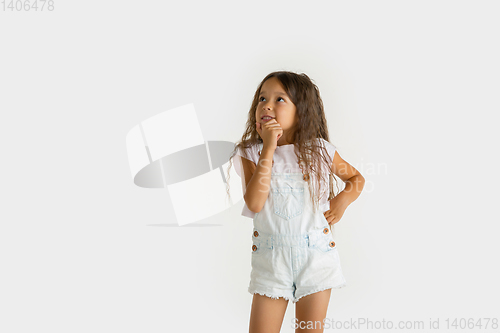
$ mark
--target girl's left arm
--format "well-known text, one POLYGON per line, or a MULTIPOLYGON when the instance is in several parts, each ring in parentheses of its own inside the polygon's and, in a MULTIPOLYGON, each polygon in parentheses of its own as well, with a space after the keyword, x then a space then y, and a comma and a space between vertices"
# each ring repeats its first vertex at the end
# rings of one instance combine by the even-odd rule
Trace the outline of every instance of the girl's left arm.
POLYGON ((358 198, 362 191, 364 187, 365 181, 364 177, 359 173, 359 171, 352 166, 347 162, 341 158, 337 151, 335 152, 331 168, 332 172, 345 182, 346 184, 345 188, 335 197, 330 201, 336 201, 337 205, 339 204, 345 208, 358 198))

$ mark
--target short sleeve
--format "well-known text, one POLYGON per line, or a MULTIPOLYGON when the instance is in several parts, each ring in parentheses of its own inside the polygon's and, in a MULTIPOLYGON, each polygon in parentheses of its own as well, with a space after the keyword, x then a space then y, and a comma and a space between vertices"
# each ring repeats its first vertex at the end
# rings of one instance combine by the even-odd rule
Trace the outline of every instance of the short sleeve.
MULTIPOLYGON (((258 153, 257 147, 256 145, 244 149, 239 146, 233 158, 234 168, 241 180, 243 195, 246 193, 246 185, 243 168, 241 157, 246 158, 252 162, 257 163, 259 158, 258 153)), ((251 218, 255 217, 255 213, 249 210, 245 202, 243 208, 241 215, 251 218)))
POLYGON ((255 163, 257 162, 256 159, 256 154, 258 154, 256 150, 256 146, 254 145, 249 148, 245 148, 239 147, 236 152, 237 153, 235 154, 248 159, 255 163), (246 157, 244 154, 245 153, 248 155, 246 157), (244 149, 245 152, 243 152, 244 149))
POLYGON ((244 178, 243 167, 241 161, 241 157, 246 158, 256 164, 258 160, 258 155, 255 144, 249 148, 245 148, 239 147, 238 148, 233 159, 234 166, 237 173, 242 179, 244 178), (246 157, 245 155, 246 152, 246 157))
POLYGON ((321 139, 326 150, 329 156, 330 157, 326 156, 326 158, 327 158, 330 165, 332 164, 334 156, 336 149, 336 147, 325 139, 321 139))

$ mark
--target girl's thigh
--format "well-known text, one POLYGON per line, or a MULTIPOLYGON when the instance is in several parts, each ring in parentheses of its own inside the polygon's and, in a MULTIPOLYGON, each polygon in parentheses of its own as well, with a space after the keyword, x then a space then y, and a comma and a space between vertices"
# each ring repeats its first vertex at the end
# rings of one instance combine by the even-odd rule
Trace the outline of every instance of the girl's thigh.
POLYGON ((315 328, 307 330, 307 332, 323 332, 323 322, 326 317, 329 301, 330 301, 331 289, 326 289, 326 290, 314 293, 300 298, 296 303, 296 324, 298 328, 296 332, 302 331, 300 328, 306 329, 310 324, 309 328, 315 328))
POLYGON ((254 294, 252 304, 251 312, 250 316, 249 333, 276 333, 280 332, 281 327, 288 303, 288 301, 281 297, 277 299, 273 299, 267 296, 256 294, 254 294))

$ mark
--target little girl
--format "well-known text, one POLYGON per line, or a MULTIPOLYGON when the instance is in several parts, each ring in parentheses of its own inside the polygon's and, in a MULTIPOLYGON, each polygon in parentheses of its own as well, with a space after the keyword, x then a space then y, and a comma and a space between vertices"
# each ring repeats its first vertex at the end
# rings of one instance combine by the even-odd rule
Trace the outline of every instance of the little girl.
POLYGON ((289 299, 296 304, 296 317, 293 324, 296 329, 315 328, 314 332, 322 332, 332 288, 339 288, 347 285, 343 275, 336 243, 332 237, 331 226, 340 220, 348 206, 359 196, 364 185, 364 178, 356 169, 343 160, 329 140, 327 125, 319 90, 307 75, 284 71, 279 71, 268 74, 257 88, 248 116, 247 127, 240 143, 236 145, 231 157, 242 180, 245 205, 242 214, 253 219, 251 274, 248 290, 253 296, 249 327, 250 332, 279 332, 289 299), (346 183, 346 189, 333 196, 333 173, 346 183))

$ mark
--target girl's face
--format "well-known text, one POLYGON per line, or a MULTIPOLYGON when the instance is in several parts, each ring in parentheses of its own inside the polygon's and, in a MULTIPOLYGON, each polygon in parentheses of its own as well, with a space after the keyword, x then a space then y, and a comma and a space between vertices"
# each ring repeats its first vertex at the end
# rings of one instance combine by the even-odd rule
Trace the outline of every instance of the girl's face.
POLYGON ((271 77, 262 85, 256 110, 256 121, 262 124, 270 120, 263 119, 264 116, 270 116, 275 119, 277 123, 279 123, 283 131, 283 134, 278 141, 278 143, 287 144, 286 138, 292 126, 294 125, 296 116, 296 107, 292 102, 280 82, 276 77, 271 77))

